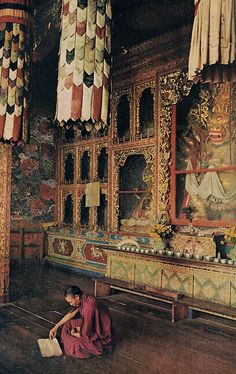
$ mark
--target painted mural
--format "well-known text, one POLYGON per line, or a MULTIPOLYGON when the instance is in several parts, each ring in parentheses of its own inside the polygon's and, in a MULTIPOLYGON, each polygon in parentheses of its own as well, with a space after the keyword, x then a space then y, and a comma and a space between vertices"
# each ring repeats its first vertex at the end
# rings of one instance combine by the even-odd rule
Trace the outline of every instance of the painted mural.
POLYGON ((54 140, 55 132, 53 128, 52 123, 47 117, 38 116, 31 117, 30 122, 31 131, 30 138, 30 144, 23 145, 13 149, 12 189, 11 204, 11 216, 13 220, 20 220, 29 221, 33 220, 39 222, 54 221, 55 191, 55 161, 54 157, 55 151, 55 144, 54 140))

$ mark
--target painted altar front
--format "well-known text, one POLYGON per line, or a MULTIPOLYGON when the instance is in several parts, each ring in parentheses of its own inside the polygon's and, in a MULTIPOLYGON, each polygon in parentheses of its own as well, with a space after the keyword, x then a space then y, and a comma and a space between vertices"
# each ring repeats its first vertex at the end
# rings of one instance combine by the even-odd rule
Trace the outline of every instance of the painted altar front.
MULTIPOLYGON (((151 251, 148 239, 139 241, 141 248, 145 248, 149 254, 118 250, 116 244, 122 240, 122 235, 117 235, 93 234, 88 232, 74 233, 62 232, 55 230, 48 232, 48 250, 47 261, 76 270, 84 271, 93 275, 105 275, 111 278, 129 282, 136 286, 147 286, 172 290, 177 291, 184 295, 210 301, 229 306, 236 307, 236 266, 210 262, 206 260, 199 261, 194 259, 177 258, 165 256, 157 254, 151 254, 151 251)), ((133 236, 125 240, 134 240, 133 236)))

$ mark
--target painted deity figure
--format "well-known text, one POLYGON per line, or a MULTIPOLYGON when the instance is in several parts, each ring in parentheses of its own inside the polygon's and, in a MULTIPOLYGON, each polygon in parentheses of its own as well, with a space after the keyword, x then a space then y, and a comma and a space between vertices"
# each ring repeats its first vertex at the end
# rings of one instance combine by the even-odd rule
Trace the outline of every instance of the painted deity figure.
POLYGON ((206 172, 199 172, 186 174, 185 185, 185 198, 183 201, 183 208, 190 206, 195 210, 193 219, 210 219, 214 220, 225 219, 236 219, 236 171, 232 170, 231 166, 236 166, 236 111, 233 113, 230 103, 232 102, 231 97, 230 85, 226 83, 220 85, 214 99, 214 104, 207 117, 205 129, 198 126, 192 126, 192 139, 186 137, 184 141, 188 143, 187 151, 187 170, 198 169, 205 169, 206 172), (212 171, 210 169, 217 169, 212 171), (209 169, 208 173, 206 169, 209 169), (226 168, 226 170, 221 169, 226 168))

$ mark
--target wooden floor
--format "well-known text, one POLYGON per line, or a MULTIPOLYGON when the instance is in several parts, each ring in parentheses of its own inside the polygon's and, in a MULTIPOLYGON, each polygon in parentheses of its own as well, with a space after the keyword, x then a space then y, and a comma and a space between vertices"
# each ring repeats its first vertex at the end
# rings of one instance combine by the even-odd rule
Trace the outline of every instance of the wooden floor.
POLYGON ((209 320, 201 318, 182 321, 173 325, 168 319, 168 313, 163 305, 161 312, 147 306, 145 301, 139 300, 139 308, 136 299, 124 294, 112 296, 103 300, 110 308, 115 329, 115 348, 114 353, 85 360, 74 359, 65 355, 58 358, 41 358, 36 339, 47 337, 50 328, 68 309, 63 297, 63 291, 67 285, 76 284, 89 292, 93 292, 93 283, 89 278, 73 273, 67 273, 57 269, 50 269, 37 266, 14 269, 11 274, 11 303, 0 307, 0 374, 15 373, 49 374, 60 373, 64 374, 83 373, 94 374, 98 373, 125 374, 146 373, 177 374, 218 374, 236 374, 236 323, 230 322, 223 326, 221 320, 209 320))

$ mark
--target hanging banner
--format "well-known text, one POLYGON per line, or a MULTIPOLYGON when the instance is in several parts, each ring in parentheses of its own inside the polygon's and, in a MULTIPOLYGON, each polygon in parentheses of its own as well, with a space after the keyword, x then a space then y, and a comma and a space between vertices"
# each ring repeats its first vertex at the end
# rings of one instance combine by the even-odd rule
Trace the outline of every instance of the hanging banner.
POLYGON ((16 142, 27 139, 27 103, 29 75, 29 35, 28 35, 31 7, 31 0, 12 0, 4 1, 0 0, 0 141, 7 141, 16 142))
POLYGON ((57 99, 56 118, 60 125, 66 124, 69 120, 83 122, 90 121, 90 123, 96 124, 96 129, 107 125, 109 96, 109 83, 111 59, 111 5, 110 0, 63 0, 60 48, 59 68, 58 75, 57 99))

